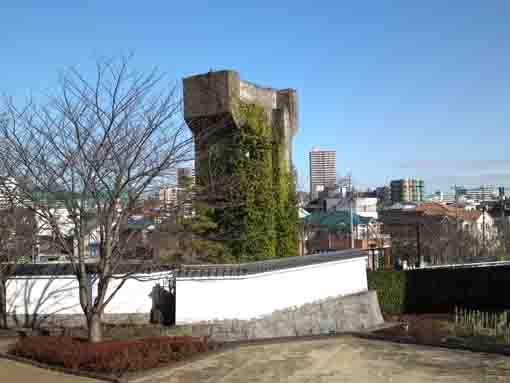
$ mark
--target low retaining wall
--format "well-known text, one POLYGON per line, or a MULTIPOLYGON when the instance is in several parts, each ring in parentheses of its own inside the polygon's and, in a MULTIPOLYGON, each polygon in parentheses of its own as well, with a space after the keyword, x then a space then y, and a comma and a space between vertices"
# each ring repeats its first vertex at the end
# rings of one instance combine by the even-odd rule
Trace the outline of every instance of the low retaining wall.
MULTIPOLYGON (((86 320, 84 314, 56 314, 37 316, 37 327, 47 328, 60 327, 82 327, 86 326, 86 320)), ((150 319, 150 313, 144 313, 108 314, 103 314, 103 322, 110 324, 131 324, 144 325, 149 323, 150 319)), ((25 315, 19 315, 15 317, 14 315, 8 315, 8 323, 10 327, 24 327, 26 323, 25 322, 25 315)), ((34 319, 32 315, 28 316, 29 323, 34 319)))
POLYGON ((211 322, 194 324, 191 326, 193 336, 208 336, 217 341, 231 341, 311 335, 329 334, 364 330, 384 323, 379 305, 376 291, 367 291, 361 293, 345 296, 332 297, 300 306, 276 311, 260 318, 248 320, 223 320, 211 322))

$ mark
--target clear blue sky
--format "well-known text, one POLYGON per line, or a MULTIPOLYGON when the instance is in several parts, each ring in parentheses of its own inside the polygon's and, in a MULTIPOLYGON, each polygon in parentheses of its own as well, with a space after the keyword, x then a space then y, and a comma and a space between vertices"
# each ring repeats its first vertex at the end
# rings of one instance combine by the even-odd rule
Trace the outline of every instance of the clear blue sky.
POLYGON ((156 65, 173 79, 214 69, 238 69, 245 80, 279 88, 297 88, 300 99, 300 131, 294 142, 294 160, 299 172, 300 184, 308 185, 308 152, 314 145, 337 150, 338 173, 352 171, 356 182, 365 185, 381 185, 393 177, 424 177, 429 191, 455 183, 475 185, 481 182, 510 184, 509 116, 510 110, 510 1, 352 1, 350 5, 343 1, 167 1, 17 1, 2 3, 0 31, 0 91, 18 96, 45 91, 55 84, 58 70, 74 64, 86 69, 92 67, 95 57, 117 55, 134 51, 137 68, 148 69, 156 65))

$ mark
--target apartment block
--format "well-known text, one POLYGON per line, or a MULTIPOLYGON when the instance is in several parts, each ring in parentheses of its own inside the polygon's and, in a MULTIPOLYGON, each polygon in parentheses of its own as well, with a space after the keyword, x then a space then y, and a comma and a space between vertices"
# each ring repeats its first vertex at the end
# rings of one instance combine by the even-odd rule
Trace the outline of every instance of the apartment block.
POLYGON ((423 202, 424 198, 424 181, 416 179, 402 179, 391 181, 390 185, 391 195, 391 199, 392 203, 399 203, 412 202, 416 203, 423 202))
POLYGON ((336 151, 332 150, 320 150, 319 148, 315 148, 309 153, 310 173, 310 193, 312 198, 316 198, 320 192, 325 190, 329 186, 333 186, 336 182, 336 151))

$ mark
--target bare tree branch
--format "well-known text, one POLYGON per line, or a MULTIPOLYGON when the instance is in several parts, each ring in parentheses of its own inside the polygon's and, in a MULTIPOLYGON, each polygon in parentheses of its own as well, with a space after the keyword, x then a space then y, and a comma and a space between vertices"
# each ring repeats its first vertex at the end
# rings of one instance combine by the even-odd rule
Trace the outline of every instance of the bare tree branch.
POLYGON ((5 180, 0 183, 16 203, 32 211, 37 219, 51 232, 71 263, 79 284, 80 303, 88 322, 91 342, 101 339, 98 323, 106 306, 134 271, 118 276, 118 266, 126 260, 126 252, 132 234, 125 235, 129 219, 144 194, 167 177, 175 168, 191 159, 193 146, 190 132, 181 119, 181 101, 178 88, 165 86, 161 75, 155 70, 146 73, 130 70, 130 57, 117 60, 106 60, 97 62, 95 78, 90 79, 75 69, 68 70, 61 77, 59 90, 42 107, 31 103, 20 108, 7 98, 4 104, 8 121, 0 126, 2 176, 15 186, 7 191, 5 180), (98 257, 92 260, 86 251, 92 236, 98 237, 98 257), (94 262, 94 279, 97 284, 97 294, 93 297, 88 264, 94 262), (114 288, 110 288, 112 278, 121 278, 122 282, 114 288))

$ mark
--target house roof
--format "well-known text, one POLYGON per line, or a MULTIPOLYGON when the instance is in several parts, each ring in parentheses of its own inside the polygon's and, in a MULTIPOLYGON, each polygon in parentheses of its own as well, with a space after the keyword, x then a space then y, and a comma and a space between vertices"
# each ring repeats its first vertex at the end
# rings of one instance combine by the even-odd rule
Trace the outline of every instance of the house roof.
MULTIPOLYGON (((366 253, 360 249, 349 249, 334 252, 310 255, 278 258, 269 260, 237 264, 180 265, 162 265, 138 262, 125 263, 117 266, 115 272, 119 274, 132 273, 140 274, 160 272, 168 272, 170 276, 172 273, 178 278, 192 278, 240 276, 293 268, 365 257, 366 253)), ((14 272, 14 276, 74 275, 74 270, 72 265, 68 263, 52 264, 40 264, 26 264, 16 265, 14 272)), ((88 272, 95 273, 97 264, 90 263, 86 266, 88 272)))
POLYGON ((461 208, 452 207, 436 202, 429 202, 425 203, 422 203, 412 209, 400 209, 382 210, 380 217, 383 223, 387 225, 408 225, 434 223, 445 219, 460 220, 468 222, 476 222, 482 214, 480 211, 468 211, 461 208))
POLYGON ((468 211, 464 209, 460 208, 447 206, 443 204, 436 202, 426 202, 428 203, 423 203, 417 206, 416 211, 425 215, 434 216, 446 216, 452 218, 456 218, 467 221, 477 221, 482 214, 480 211, 474 210, 468 211))
POLYGON ((305 218, 310 215, 310 213, 304 209, 300 207, 298 212, 299 216, 300 219, 305 218))
MULTIPOLYGON (((336 231, 341 230, 350 231, 350 212, 347 210, 336 210, 338 211, 326 212, 317 211, 304 218, 306 222, 312 225, 321 227, 325 227, 332 231, 336 231)), ((352 215, 353 225, 356 226, 362 224, 367 224, 374 220, 371 218, 359 216, 358 214, 353 213, 352 215)))
POLYGON ((133 217, 129 217, 128 219, 127 226, 128 229, 137 230, 141 230, 149 227, 150 226, 154 225, 154 220, 151 219, 146 217, 137 218, 133 217))

